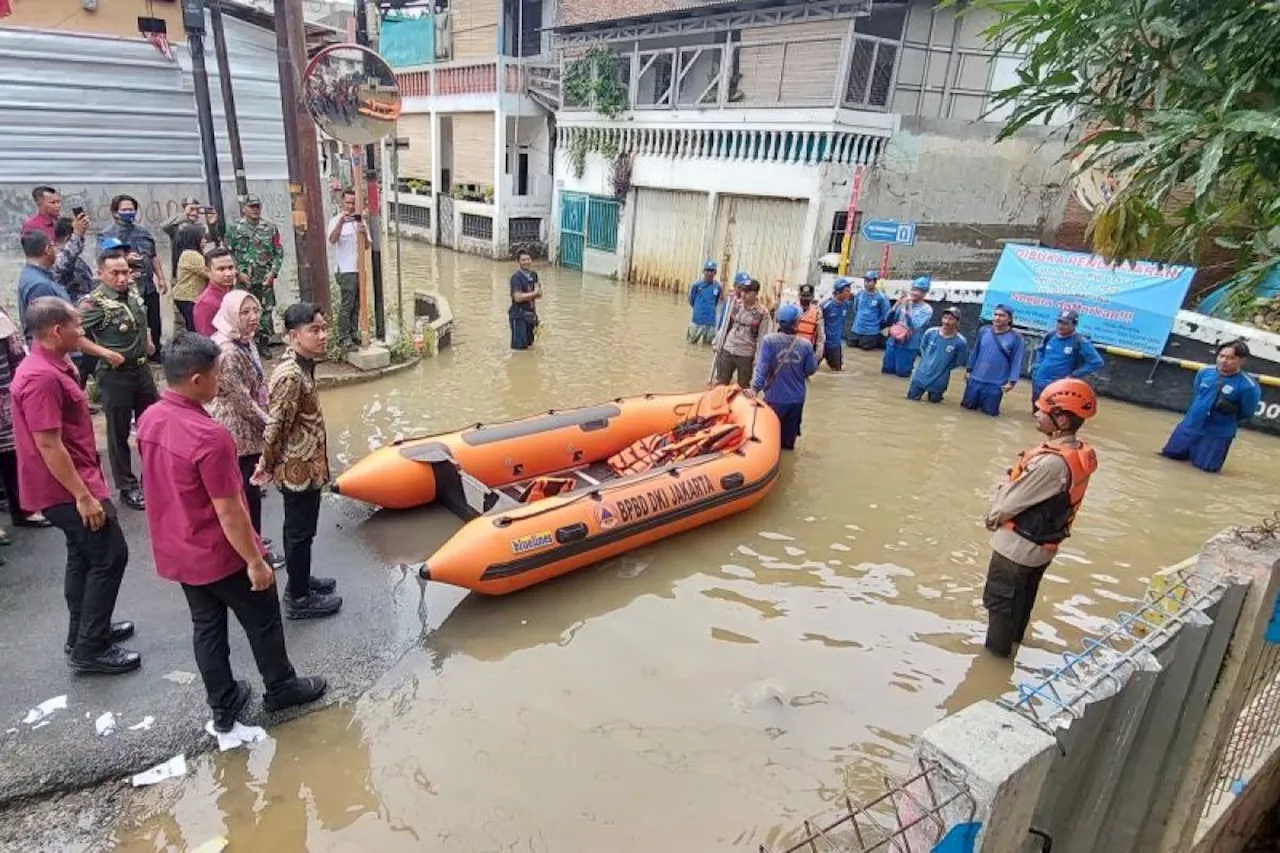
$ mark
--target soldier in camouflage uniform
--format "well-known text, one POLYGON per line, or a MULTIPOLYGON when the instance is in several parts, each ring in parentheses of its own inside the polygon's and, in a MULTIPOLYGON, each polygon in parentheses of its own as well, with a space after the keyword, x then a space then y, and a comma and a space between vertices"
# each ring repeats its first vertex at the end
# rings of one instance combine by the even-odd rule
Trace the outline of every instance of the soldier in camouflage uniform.
POLYGON ((159 399, 149 362, 156 349, 147 322, 147 312, 130 290, 131 273, 125 249, 114 238, 106 241, 98 265, 99 284, 79 303, 84 333, 109 352, 98 363, 96 377, 106 418, 108 455, 113 478, 123 503, 133 509, 144 509, 144 501, 139 482, 133 472, 128 440, 132 421, 159 399))
POLYGON ((274 287, 283 262, 283 243, 278 227, 261 217, 261 199, 249 194, 242 205, 242 219, 227 230, 226 245, 231 251, 239 271, 238 286, 249 290, 258 300, 263 310, 256 340, 260 351, 265 355, 274 329, 274 309, 276 302, 274 287))

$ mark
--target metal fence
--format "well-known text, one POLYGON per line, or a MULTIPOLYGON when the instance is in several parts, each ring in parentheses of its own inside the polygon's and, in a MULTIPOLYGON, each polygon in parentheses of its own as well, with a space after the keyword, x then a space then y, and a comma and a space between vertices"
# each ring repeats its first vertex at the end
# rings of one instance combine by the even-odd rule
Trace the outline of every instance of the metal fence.
POLYGON ((976 804, 963 780, 955 777, 935 763, 920 761, 911 777, 899 781, 884 777, 885 793, 862 805, 847 797, 840 813, 822 823, 804 821, 801 838, 780 849, 759 845, 759 853, 871 853, 878 850, 887 853, 926 853, 957 827, 962 831, 976 831, 975 816, 976 804))

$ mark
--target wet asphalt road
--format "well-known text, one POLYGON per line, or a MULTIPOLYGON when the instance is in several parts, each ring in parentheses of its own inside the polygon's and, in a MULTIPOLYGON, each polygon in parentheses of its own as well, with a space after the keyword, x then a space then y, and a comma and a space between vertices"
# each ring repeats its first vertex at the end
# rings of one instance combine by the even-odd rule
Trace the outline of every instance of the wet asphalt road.
MULTIPOLYGON (((66 546, 59 530, 9 529, 13 544, 2 551, 9 563, 0 567, 0 795, 0 807, 17 799, 83 788, 106 780, 123 778, 183 752, 189 755, 215 746, 202 727, 210 717, 192 654, 189 615, 179 586, 156 577, 143 513, 119 508, 130 547, 130 558, 114 617, 135 620, 138 634, 124 645, 143 654, 140 671, 115 677, 72 674, 62 654, 67 616, 61 587, 66 546), (68 707, 52 714, 47 725, 37 727, 21 722, 30 708, 65 693, 68 707), (99 738, 94 722, 104 711, 116 714, 116 733, 99 738), (155 720, 148 730, 129 730, 150 715, 155 720)), ((429 584, 424 605, 422 587, 412 572, 399 569, 384 553, 375 553, 358 530, 369 509, 326 493, 314 551, 314 574, 336 577, 345 602, 341 614, 328 620, 284 622, 289 652, 297 672, 327 676, 331 690, 318 704, 269 716, 261 708, 261 683, 242 631, 232 617, 230 631, 233 668, 254 687, 254 696, 242 720, 264 726, 358 696, 447 614, 459 592, 429 584)), ((272 492, 264 506, 264 535, 278 539, 281 521, 280 497, 272 492)))

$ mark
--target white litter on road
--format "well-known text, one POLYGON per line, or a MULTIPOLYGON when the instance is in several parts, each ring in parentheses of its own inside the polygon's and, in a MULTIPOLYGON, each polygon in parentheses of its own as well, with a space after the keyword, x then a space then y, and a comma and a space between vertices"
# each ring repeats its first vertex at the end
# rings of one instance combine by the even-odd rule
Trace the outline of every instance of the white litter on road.
POLYGON ((179 754, 167 761, 133 776, 131 781, 134 787, 149 786, 173 778, 185 776, 187 771, 187 767, 184 754, 179 754))
POLYGON ((127 728, 132 731, 140 731, 149 730, 153 724, 155 720, 154 716, 147 715, 139 722, 127 728))
POLYGON ((50 721, 46 719, 39 722, 32 726, 32 730, 39 729, 48 725, 50 721))
POLYGON ((28 711, 22 722, 29 725, 37 723, 48 717, 57 710, 63 710, 67 708, 67 696, 64 694, 47 699, 28 711))
POLYGON ((242 745, 259 742, 267 739, 267 734, 263 728, 255 726, 247 726, 237 721, 229 733, 219 733, 214 730, 212 721, 208 721, 205 727, 205 732, 217 738, 219 749, 222 753, 242 745))
POLYGON ((194 683, 197 677, 195 673, 180 670, 176 670, 162 676, 163 679, 182 685, 188 685, 194 683))
POLYGON ((95 721, 95 730, 99 736, 107 736, 114 733, 117 726, 117 722, 114 713, 109 711, 100 715, 95 721))

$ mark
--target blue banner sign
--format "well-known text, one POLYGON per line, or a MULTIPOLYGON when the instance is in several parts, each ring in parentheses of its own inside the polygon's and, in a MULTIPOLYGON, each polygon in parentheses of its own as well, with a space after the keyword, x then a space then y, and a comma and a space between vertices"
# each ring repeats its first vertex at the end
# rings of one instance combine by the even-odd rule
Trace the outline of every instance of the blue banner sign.
POLYGON ((1059 312, 1072 309, 1079 313, 1079 332, 1100 344, 1133 350, 1149 356, 1161 355, 1192 280, 1195 268, 1142 261, 1112 265, 1099 256, 1023 245, 1006 245, 988 286, 982 310, 982 319, 989 319, 996 305, 1004 303, 1013 310, 1015 325, 1043 331, 1052 330, 1059 312))
POLYGON ((861 232, 862 237, 871 242, 899 245, 914 245, 916 230, 916 222, 901 222, 894 220, 869 220, 862 225, 861 232))

